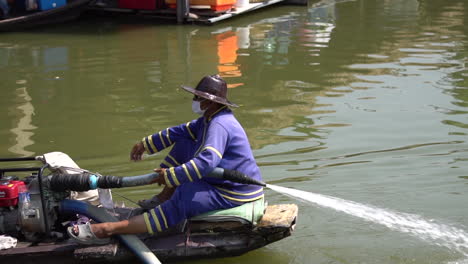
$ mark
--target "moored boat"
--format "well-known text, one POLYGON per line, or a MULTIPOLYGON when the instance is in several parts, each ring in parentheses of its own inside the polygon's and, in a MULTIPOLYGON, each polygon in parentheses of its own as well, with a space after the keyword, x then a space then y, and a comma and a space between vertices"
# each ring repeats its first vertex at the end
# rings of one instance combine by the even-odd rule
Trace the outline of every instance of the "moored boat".
MULTIPOLYGON (((47 25, 52 25, 76 19, 84 12, 92 0, 73 0, 65 1, 63 5, 58 5, 54 3, 47 7, 37 9, 33 11, 27 11, 23 6, 19 7, 18 3, 25 0, 20 0, 15 2, 15 6, 12 7, 8 18, 0 20, 0 31, 13 31, 47 25)), ((41 0, 46 1, 48 0, 41 0)))
POLYGON ((90 4, 88 10, 91 14, 99 16, 108 16, 114 19, 117 17, 128 17, 133 21, 141 21, 174 20, 178 23, 193 23, 210 25, 218 22, 278 4, 295 5, 307 6, 308 0, 213 0, 146 0, 142 1, 120 0, 100 0, 90 4))

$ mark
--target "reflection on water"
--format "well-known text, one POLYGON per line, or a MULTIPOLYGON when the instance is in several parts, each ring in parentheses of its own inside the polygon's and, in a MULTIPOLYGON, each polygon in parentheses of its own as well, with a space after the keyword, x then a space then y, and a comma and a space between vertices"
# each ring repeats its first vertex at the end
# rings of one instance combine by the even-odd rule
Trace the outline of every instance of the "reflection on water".
POLYGON ((31 138, 34 134, 33 130, 38 128, 32 124, 32 118, 34 114, 34 107, 32 103, 32 99, 29 94, 26 87, 22 87, 15 90, 19 100, 24 101, 11 112, 17 113, 22 116, 18 120, 16 125, 17 126, 9 130, 15 135, 15 144, 7 149, 11 152, 25 157, 34 155, 36 152, 27 151, 25 148, 34 144, 34 142, 31 138))
MULTIPOLYGON (((235 77, 241 77, 242 73, 240 70, 240 65, 236 63, 239 44, 240 38, 248 38, 248 32, 243 31, 239 31, 239 36, 236 32, 230 31, 215 35, 216 40, 218 48, 217 49, 217 53, 219 60, 218 71, 221 77, 229 81, 230 78, 235 77), (243 34, 247 34, 247 36, 240 36, 243 34)), ((230 82, 227 88, 234 88, 243 85, 242 83, 234 83, 230 82)))

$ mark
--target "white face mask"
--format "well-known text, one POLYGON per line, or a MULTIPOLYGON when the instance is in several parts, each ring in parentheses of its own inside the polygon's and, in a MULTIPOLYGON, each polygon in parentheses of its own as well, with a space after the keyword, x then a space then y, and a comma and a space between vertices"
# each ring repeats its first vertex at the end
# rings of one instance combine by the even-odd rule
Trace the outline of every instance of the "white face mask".
POLYGON ((206 109, 204 110, 203 111, 200 107, 200 103, 202 102, 198 101, 192 101, 192 111, 197 114, 201 116, 205 114, 206 109))

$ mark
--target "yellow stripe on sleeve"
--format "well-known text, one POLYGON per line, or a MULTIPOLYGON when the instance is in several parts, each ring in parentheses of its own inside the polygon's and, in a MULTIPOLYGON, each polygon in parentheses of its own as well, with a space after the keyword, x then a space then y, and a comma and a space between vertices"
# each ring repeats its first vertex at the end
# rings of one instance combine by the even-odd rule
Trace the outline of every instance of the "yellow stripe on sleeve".
POLYGON ((240 202, 249 202, 257 200, 262 198, 263 197, 265 196, 263 195, 253 198, 247 199, 242 199, 234 198, 223 194, 219 194, 222 196, 227 199, 240 202))
POLYGON ((208 146, 209 147, 205 147, 202 151, 206 149, 207 149, 214 151, 222 160, 222 156, 220 152, 216 149, 214 147, 208 146))
POLYGON ((180 164, 174 157, 169 154, 168 153, 168 157, 173 161, 174 161, 174 163, 178 166, 180 166, 180 164))
POLYGON ((147 228, 147 232, 151 235, 155 234, 154 233, 154 231, 153 231, 149 220, 148 213, 145 212, 143 215, 145 223, 147 228))
POLYGON ((149 153, 151 153, 151 152, 146 141, 146 137, 145 136, 142 140, 142 142, 146 151, 149 153))
POLYGON ((166 230, 168 227, 167 221, 165 215, 162 210, 161 206, 158 206, 158 208, 163 219, 165 226, 166 230))
POLYGON ((190 124, 190 122, 187 122, 186 127, 189 133, 193 140, 195 140, 196 139, 191 130, 189 126, 190 124))
POLYGON ((152 135, 150 135, 149 137, 148 135, 148 140, 150 143, 152 148, 153 146, 154 148, 154 152, 158 152, 159 151, 154 143, 152 139, 152 135))
POLYGON ((215 186, 216 189, 217 187, 217 189, 230 194, 242 196, 248 196, 253 195, 259 193, 263 191, 263 188, 259 189, 259 190, 248 193, 240 193, 232 191, 219 187, 215 186))
POLYGON ((178 187, 180 184, 180 183, 178 179, 176 174, 175 173, 174 167, 170 167, 172 168, 169 168, 169 170, 173 180, 174 180, 174 182, 178 187))
POLYGON ((186 165, 184 164, 182 164, 182 166, 187 176, 191 183, 192 181, 193 183, 193 180, 188 170, 186 165))
POLYGON ((161 226, 158 219, 154 209, 150 210, 152 216, 156 224, 156 226, 159 232, 162 232, 161 226))
POLYGON ((167 128, 166 131, 166 136, 169 143, 171 146, 173 144, 170 138, 169 133, 169 128, 167 128))
POLYGON ((159 132, 159 136, 164 148, 168 147, 167 146, 163 139, 161 131, 159 132))
POLYGON ((191 163, 199 179, 203 178, 202 177, 194 161, 192 160, 190 160, 191 163))
POLYGON ((173 186, 170 181, 169 182, 168 175, 169 172, 166 168, 166 171, 164 175, 164 177, 166 184, 169 188, 173 188, 173 186))
POLYGON ((168 167, 172 167, 173 165, 168 162, 169 161, 163 160, 162 163, 168 167))

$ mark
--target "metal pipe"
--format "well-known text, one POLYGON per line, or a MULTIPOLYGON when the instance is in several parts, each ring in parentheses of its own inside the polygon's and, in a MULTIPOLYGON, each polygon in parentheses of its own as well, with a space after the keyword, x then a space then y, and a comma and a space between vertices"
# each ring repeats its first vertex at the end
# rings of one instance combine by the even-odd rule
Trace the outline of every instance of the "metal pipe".
POLYGON ((36 160, 36 157, 23 157, 21 158, 0 158, 0 162, 19 161, 32 161, 36 160))
POLYGON ((182 2, 185 0, 176 0, 176 10, 177 22, 178 24, 182 24, 183 20, 182 7, 182 2))
POLYGON ((48 224, 49 222, 48 215, 46 211, 46 207, 43 189, 42 175, 45 168, 46 168, 50 165, 46 164, 45 165, 41 167, 39 171, 37 176, 38 178, 38 183, 40 196, 41 202, 42 212, 42 216, 44 220, 45 229, 45 233, 46 237, 49 237, 50 235, 50 229, 48 224))
POLYGON ((38 171, 42 168, 38 167, 33 167, 31 168, 10 168, 0 169, 0 179, 4 178, 5 172, 16 172, 33 171, 38 171))
MULTIPOLYGON (((70 200, 66 199, 61 202, 59 208, 60 212, 65 213, 72 213, 84 215, 100 223, 105 222, 115 222, 120 221, 116 217, 110 214, 103 208, 99 208, 86 203, 81 201, 74 200, 70 200)), ((135 235, 116 235, 122 243, 140 259, 143 263, 150 264, 161 264, 161 263, 152 251, 135 235)))
POLYGON ((189 0, 176 0, 176 7, 177 23, 180 24, 184 23, 188 15, 189 11, 189 0))
POLYGON ((40 167, 32 167, 30 168, 8 168, 0 169, 0 172, 16 172, 33 171, 38 171, 42 168, 40 167))

